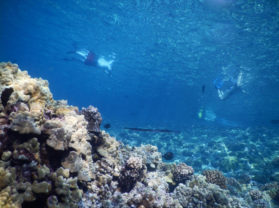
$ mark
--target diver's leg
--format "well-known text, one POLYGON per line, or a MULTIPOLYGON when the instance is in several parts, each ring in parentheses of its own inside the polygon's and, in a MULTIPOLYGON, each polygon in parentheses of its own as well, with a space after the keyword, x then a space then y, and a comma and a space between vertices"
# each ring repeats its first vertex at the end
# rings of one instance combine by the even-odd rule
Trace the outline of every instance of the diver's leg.
POLYGON ((226 90, 222 92, 222 100, 224 100, 225 99, 233 93, 237 87, 235 84, 234 86, 233 86, 226 90))
POLYGON ((239 74, 238 73, 237 82, 236 83, 237 87, 241 87, 243 84, 243 73, 241 70, 239 74))
POLYGON ((82 57, 83 57, 84 60, 86 60, 88 55, 90 52, 90 51, 86 49, 83 49, 75 51, 75 55, 76 54, 82 57))
POLYGON ((222 90, 218 89, 218 96, 222 101, 224 98, 224 92, 222 90))

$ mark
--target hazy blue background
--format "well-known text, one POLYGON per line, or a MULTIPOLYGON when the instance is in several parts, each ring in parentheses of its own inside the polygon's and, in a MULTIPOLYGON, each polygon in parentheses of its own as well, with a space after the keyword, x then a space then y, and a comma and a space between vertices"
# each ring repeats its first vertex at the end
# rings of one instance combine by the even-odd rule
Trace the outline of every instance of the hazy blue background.
POLYGON ((215 112, 218 120, 225 119, 239 125, 269 125, 270 119, 279 119, 279 0, 266 1, 260 0, 96 0, 44 0, 40 1, 28 0, 0 0, 0 61, 11 61, 19 64, 21 69, 28 70, 31 76, 47 79, 55 99, 67 99, 70 105, 84 106, 93 105, 99 108, 105 121, 115 126, 133 126, 181 129, 196 124, 217 124, 197 119, 197 113, 202 106, 215 112), (249 85, 248 94, 237 92, 225 101, 219 100, 212 82, 221 72, 221 68, 231 64, 249 68, 252 79, 249 85), (107 75, 103 70, 87 66, 81 63, 66 62, 62 59, 67 57, 67 51, 73 50, 73 44, 93 50, 96 54, 107 56, 115 52, 116 58, 111 77, 107 75), (201 91, 202 84, 206 86, 204 96, 201 91))

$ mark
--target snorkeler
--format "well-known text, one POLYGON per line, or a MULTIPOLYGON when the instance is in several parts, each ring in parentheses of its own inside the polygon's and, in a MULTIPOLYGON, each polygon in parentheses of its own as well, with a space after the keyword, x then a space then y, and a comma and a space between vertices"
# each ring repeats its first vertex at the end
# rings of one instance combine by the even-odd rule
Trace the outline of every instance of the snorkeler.
POLYGON ((80 49, 78 50, 70 51, 67 53, 72 55, 71 56, 70 58, 64 58, 64 60, 69 61, 76 61, 83 62, 85 65, 97 67, 104 68, 106 73, 107 73, 112 70, 112 64, 114 63, 115 55, 114 53, 111 57, 111 59, 107 60, 106 58, 102 56, 98 56, 93 52, 87 49, 80 49))
MULTIPOLYGON (((244 72, 240 71, 233 70, 233 72, 223 74, 225 75, 214 80, 214 85, 217 90, 218 94, 218 97, 222 100, 226 99, 228 97, 234 92, 238 89, 240 89, 243 85, 243 73, 244 72)), ((224 68, 223 70, 226 69, 228 68, 224 68)))

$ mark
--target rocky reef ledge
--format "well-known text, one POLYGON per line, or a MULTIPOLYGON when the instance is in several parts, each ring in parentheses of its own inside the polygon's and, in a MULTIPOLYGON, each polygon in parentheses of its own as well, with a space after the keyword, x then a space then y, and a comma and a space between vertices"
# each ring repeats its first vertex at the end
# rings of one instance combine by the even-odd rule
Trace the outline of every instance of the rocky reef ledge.
POLYGON ((0 63, 0 93, 1 97, 0 110, 0 208, 14 208, 18 207, 27 208, 97 207, 116 208, 158 208, 162 207, 169 208, 195 207, 199 208, 252 207, 271 207, 268 192, 255 189, 245 189, 235 180, 231 178, 225 178, 222 173, 216 170, 208 170, 201 175, 194 174, 193 168, 183 163, 179 164, 166 164, 162 162, 161 155, 155 146, 148 145, 137 147, 125 146, 100 129, 102 118, 97 109, 91 106, 80 111, 77 107, 67 105, 67 101, 57 101, 53 100, 47 81, 30 77, 26 71, 21 71, 16 64, 8 63, 0 63))

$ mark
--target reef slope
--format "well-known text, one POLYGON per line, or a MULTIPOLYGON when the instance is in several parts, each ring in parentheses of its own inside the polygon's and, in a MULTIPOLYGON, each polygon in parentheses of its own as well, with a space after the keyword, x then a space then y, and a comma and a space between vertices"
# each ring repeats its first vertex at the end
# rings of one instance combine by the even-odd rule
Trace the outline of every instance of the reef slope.
POLYGON ((21 71, 16 64, 8 63, 0 63, 0 93, 1 97, 0 108, 0 208, 17 207, 29 208, 36 207, 60 208, 73 207, 101 207, 122 208, 135 207, 140 208, 163 207, 167 208, 198 207, 220 208, 261 207, 271 207, 268 193, 257 190, 243 190, 236 180, 226 178, 217 170, 208 170, 202 175, 194 175, 193 168, 183 163, 179 164, 166 164, 162 162, 161 155, 155 146, 145 145, 138 147, 125 146, 99 128, 102 120, 97 108, 90 106, 79 111, 77 107, 68 105, 66 101, 55 101, 48 87, 48 82, 41 79, 31 78, 26 71, 21 71))

